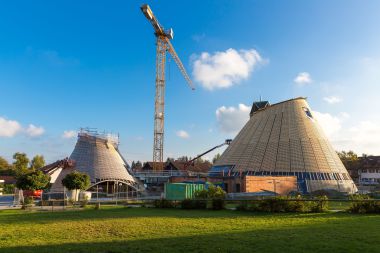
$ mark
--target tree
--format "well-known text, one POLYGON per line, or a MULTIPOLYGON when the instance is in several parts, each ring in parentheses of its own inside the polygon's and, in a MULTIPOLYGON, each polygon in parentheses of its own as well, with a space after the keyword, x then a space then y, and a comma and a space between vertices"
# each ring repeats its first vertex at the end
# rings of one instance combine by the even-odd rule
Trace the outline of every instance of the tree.
POLYGON ((206 160, 202 159, 202 157, 197 158, 194 162, 197 163, 204 163, 205 161, 206 160))
POLYGON ((18 152, 13 155, 14 163, 13 161, 13 165, 14 169, 17 175, 25 174, 27 171, 28 166, 29 162, 29 160, 26 154, 24 153, 20 153, 18 152))
POLYGON ((176 160, 173 158, 168 157, 166 161, 167 162, 172 162, 176 160))
POLYGON ((192 159, 186 156, 181 156, 183 157, 179 157, 178 156, 177 161, 186 162, 187 162, 192 159))
POLYGON ((62 185, 68 189, 69 190, 75 190, 75 195, 76 197, 74 198, 76 201, 78 190, 86 190, 90 185, 90 178, 87 173, 82 173, 77 171, 73 171, 65 176, 62 181, 62 185))
POLYGON ((213 164, 219 159, 221 155, 219 154, 221 153, 217 153, 214 157, 212 161, 213 164))
POLYGON ((338 155, 341 160, 345 166, 349 169, 351 169, 357 166, 359 162, 359 160, 357 154, 352 151, 347 151, 349 152, 343 151, 339 152, 337 152, 338 155))
POLYGON ((48 188, 49 186, 50 180, 50 176, 45 174, 41 171, 36 170, 38 171, 32 171, 21 174, 17 176, 17 179, 16 184, 17 188, 24 190, 43 190, 48 188))
POLYGON ((38 155, 34 156, 34 157, 30 163, 30 169, 35 170, 35 169, 39 169, 45 166, 45 161, 44 156, 40 155, 38 155))
POLYGON ((133 161, 131 167, 132 170, 135 171, 140 171, 142 167, 142 163, 140 161, 134 162, 136 161, 133 161))
POLYGON ((352 151, 347 151, 349 152, 343 151, 337 153, 342 162, 346 168, 350 175, 353 180, 357 180, 359 177, 358 171, 358 167, 360 167, 360 160, 357 155, 352 151))
POLYGON ((10 166, 7 160, 0 156, 0 170, 8 170, 10 166))

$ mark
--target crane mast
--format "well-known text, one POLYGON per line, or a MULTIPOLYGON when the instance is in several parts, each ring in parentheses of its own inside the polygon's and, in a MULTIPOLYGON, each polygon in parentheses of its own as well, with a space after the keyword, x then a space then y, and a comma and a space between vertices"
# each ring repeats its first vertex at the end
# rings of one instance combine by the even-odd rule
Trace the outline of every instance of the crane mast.
POLYGON ((154 125, 153 161, 153 170, 163 170, 164 131, 164 120, 165 116, 164 112, 165 98, 165 74, 166 52, 169 52, 190 87, 194 90, 192 82, 185 69, 174 48, 170 42, 170 39, 173 39, 173 30, 171 29, 166 31, 160 24, 147 3, 141 6, 142 12, 154 28, 156 39, 156 81, 155 102, 154 125))

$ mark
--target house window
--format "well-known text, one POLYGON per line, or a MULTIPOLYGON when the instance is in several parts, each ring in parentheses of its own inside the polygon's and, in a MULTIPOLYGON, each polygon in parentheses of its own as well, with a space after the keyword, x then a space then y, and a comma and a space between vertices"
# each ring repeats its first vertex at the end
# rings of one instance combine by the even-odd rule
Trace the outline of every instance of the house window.
POLYGON ((367 173, 367 169, 362 169, 361 172, 363 173, 367 173))

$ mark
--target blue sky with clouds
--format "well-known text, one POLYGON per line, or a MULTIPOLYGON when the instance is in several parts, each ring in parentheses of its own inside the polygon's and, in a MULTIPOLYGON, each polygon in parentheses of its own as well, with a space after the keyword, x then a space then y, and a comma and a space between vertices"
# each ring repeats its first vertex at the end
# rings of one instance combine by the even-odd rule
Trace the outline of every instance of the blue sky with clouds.
MULTIPOLYGON (((193 156, 235 135, 248 118, 250 104, 261 97, 273 103, 298 96, 307 96, 309 103, 336 149, 352 149, 359 153, 380 154, 380 99, 380 1, 230 1, 148 1, 163 26, 174 29, 174 46, 196 86, 195 92, 189 89, 173 60, 169 60, 167 68, 165 139, 165 155, 173 157, 184 155, 193 156)), ((22 151, 31 155, 44 154, 49 162, 69 155, 75 143, 75 132, 81 127, 92 127, 120 134, 121 151, 128 160, 150 160, 152 155, 155 68, 155 39, 152 28, 139 9, 141 1, 10 1, 0 3, 0 155, 10 159, 14 152, 22 151)))

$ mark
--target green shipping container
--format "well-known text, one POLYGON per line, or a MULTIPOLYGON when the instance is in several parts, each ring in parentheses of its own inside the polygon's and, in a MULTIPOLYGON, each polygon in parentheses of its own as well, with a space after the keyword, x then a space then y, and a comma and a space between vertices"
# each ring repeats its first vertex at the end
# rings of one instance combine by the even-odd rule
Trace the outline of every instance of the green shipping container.
POLYGON ((190 199, 194 197, 194 192, 198 191, 205 189, 204 184, 199 184, 193 183, 195 184, 189 183, 166 183, 165 186, 165 199, 170 200, 179 200, 190 199))

